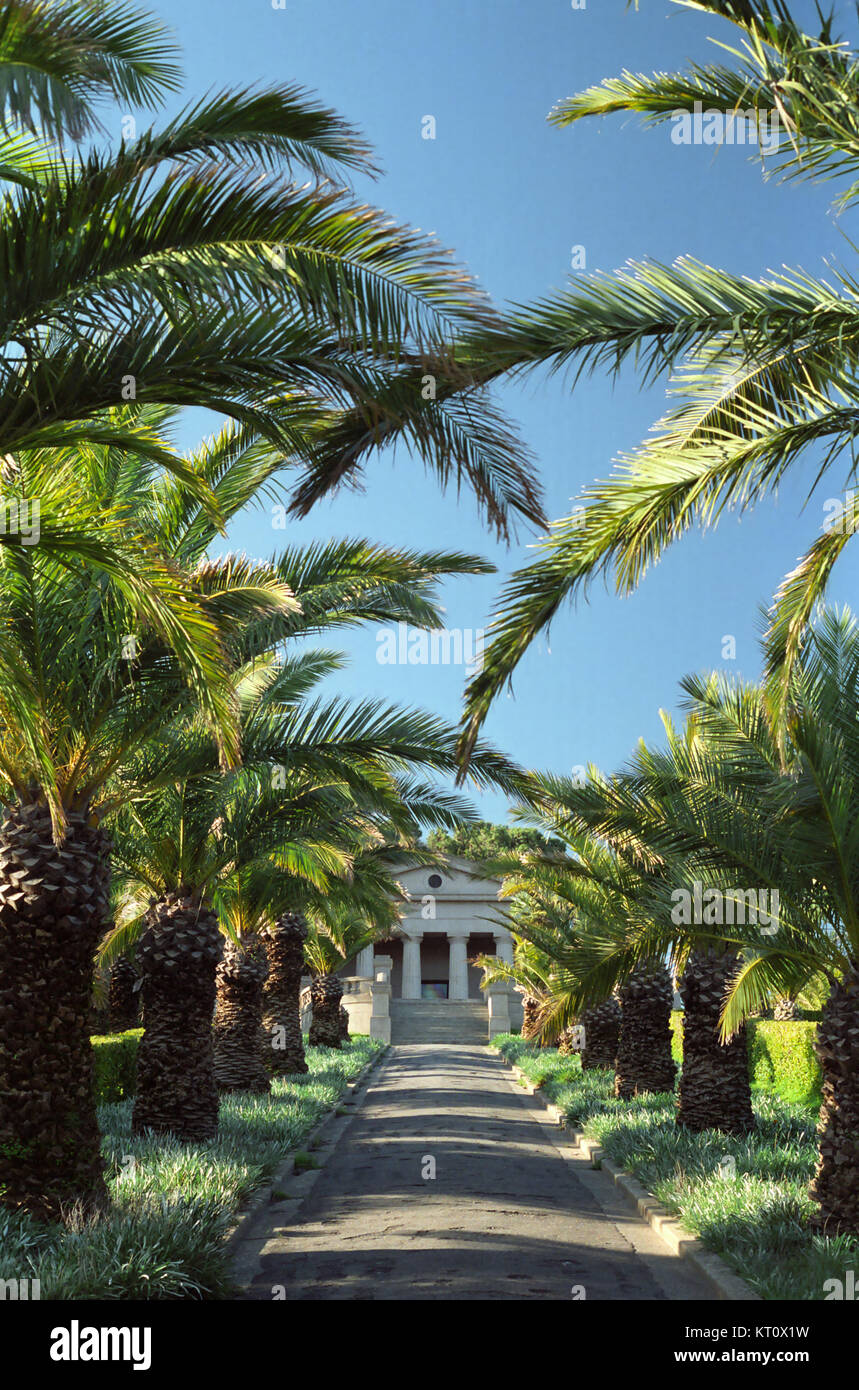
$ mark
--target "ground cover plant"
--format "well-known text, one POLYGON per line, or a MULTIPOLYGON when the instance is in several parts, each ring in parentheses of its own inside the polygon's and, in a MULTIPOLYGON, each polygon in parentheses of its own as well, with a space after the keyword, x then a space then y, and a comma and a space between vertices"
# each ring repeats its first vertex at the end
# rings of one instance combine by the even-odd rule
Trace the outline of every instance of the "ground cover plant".
POLYGON ((859 1258, 859 1239, 845 1235, 828 1235, 809 1224, 815 1208, 807 1189, 816 1162, 816 1110, 813 1105, 786 1101, 755 1088, 752 1095, 757 1128, 749 1135, 733 1136, 714 1130, 695 1133, 674 1124, 674 1095, 652 1092, 626 1101, 613 1096, 613 1073, 608 1070, 582 1071, 578 1056, 562 1056, 554 1049, 537 1049, 516 1034, 495 1037, 492 1044, 564 1111, 569 1123, 600 1142, 607 1157, 632 1174, 764 1299, 824 1300, 827 1280, 844 1280, 859 1258))
POLYGON ((39 1280, 41 1299, 81 1300, 212 1299, 229 1297, 232 1291, 223 1238, 235 1214, 248 1195, 271 1179, 285 1156, 300 1146, 319 1119, 335 1105, 345 1086, 383 1046, 377 1040, 353 1036, 341 1049, 307 1048, 308 1075, 274 1078, 270 1097, 239 1093, 221 1097, 219 1137, 207 1142, 183 1143, 168 1137, 131 1135, 131 1099, 98 1108, 111 1210, 98 1221, 80 1215, 65 1226, 40 1224, 25 1214, 0 1214, 0 1279, 39 1280))

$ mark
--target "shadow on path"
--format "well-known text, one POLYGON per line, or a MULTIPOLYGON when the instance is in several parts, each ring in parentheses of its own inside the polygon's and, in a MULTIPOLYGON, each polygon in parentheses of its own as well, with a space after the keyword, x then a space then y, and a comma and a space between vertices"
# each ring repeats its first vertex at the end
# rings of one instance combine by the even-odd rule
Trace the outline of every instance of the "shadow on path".
POLYGON ((563 1152, 565 1140, 538 1118, 534 1103, 515 1085, 501 1060, 484 1046, 420 1044, 395 1046, 371 1081, 365 1101, 351 1119, 304 1200, 265 1208, 243 1241, 246 1269, 252 1256, 245 1297, 262 1301, 284 1296, 290 1300, 552 1299, 649 1300, 707 1298, 708 1290, 617 1197, 610 1179, 563 1152))

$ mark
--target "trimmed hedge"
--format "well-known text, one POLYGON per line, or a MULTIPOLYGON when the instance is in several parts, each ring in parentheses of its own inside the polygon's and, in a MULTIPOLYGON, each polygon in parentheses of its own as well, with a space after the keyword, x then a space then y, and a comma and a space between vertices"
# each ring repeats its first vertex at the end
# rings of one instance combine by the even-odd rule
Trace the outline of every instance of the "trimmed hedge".
POLYGON ((94 1056, 94 1093, 97 1104, 114 1103, 134 1094, 136 1081, 136 1060, 138 1047, 144 1029, 135 1029, 122 1033, 91 1037, 94 1056))
MULTIPOLYGON (((817 1023, 809 1020, 790 1021, 758 1020, 748 1024, 750 1078, 754 1089, 776 1095, 787 1102, 819 1105, 821 1098, 822 1076, 813 1046, 817 1023)), ((678 1010, 671 1014, 672 1053, 678 1064, 682 1064, 682 1040, 683 1012, 678 1010)))
POLYGON ((822 1074, 813 1046, 817 1025, 814 1021, 768 1021, 752 1023, 749 1050, 752 1087, 774 1093, 788 1102, 819 1104, 821 1100, 822 1074))

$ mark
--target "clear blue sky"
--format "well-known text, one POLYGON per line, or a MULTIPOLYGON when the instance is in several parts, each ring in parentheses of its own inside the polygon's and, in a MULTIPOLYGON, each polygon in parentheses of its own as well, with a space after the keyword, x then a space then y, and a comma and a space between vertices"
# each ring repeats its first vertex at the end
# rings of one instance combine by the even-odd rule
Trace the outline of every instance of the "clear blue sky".
MULTIPOLYGON (((284 11, 263 0, 163 0, 158 8, 174 27, 183 46, 189 96, 224 87, 287 80, 312 88, 362 129, 376 148, 386 176, 358 190, 400 219, 437 234, 476 274, 498 303, 537 297, 568 280, 572 245, 585 245, 589 271, 647 256, 668 261, 685 252, 738 273, 754 275, 786 264, 819 273, 826 257, 849 263, 852 254, 838 227, 856 239, 854 217, 832 218, 826 186, 764 184, 746 150, 674 146, 667 126, 646 132, 634 118, 616 117, 558 132, 544 119, 556 100, 621 70, 667 69, 719 54, 706 43, 715 23, 662 0, 641 0, 638 13, 620 0, 589 0, 583 12, 566 0, 288 0, 284 11), (421 120, 436 117, 437 140, 421 139, 421 120)), ((840 475, 799 515, 805 492, 798 479, 774 502, 676 546, 628 600, 597 585, 586 604, 565 611, 519 667, 513 699, 501 696, 486 734, 526 766, 566 771, 591 759, 607 771, 621 762, 639 737, 660 738, 659 708, 676 708, 677 682, 685 673, 721 665, 722 637, 736 637, 737 659, 728 667, 750 678, 758 674, 757 611, 823 523, 822 500, 842 487, 840 475)), ((373 464, 364 496, 345 492, 292 530, 289 539, 358 534, 392 544, 466 548, 491 557, 502 574, 445 586, 448 626, 485 627, 504 573, 528 560, 527 535, 506 551, 485 535, 470 497, 443 496, 405 452, 373 464)), ((636 444, 664 409, 663 389, 641 392, 631 374, 616 384, 592 377, 571 391, 569 381, 537 375, 498 394, 539 460, 551 516, 564 515, 580 486, 609 472, 616 453, 636 444)), ((464 682, 459 668, 379 666, 375 632, 343 638, 352 665, 337 682, 345 692, 425 705, 456 721, 464 682)), ((233 546, 262 557, 284 539, 264 512, 243 516, 230 537, 233 546)), ((837 570, 830 597, 848 603, 855 597, 859 550, 855 546, 837 570)), ((502 798, 484 797, 483 814, 504 819, 502 798)), ((201 421, 188 420, 188 444, 201 421)))

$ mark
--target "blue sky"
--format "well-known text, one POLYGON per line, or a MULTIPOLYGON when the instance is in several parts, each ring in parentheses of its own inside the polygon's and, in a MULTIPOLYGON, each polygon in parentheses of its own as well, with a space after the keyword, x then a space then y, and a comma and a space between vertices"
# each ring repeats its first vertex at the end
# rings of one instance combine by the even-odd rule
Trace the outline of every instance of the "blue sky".
MULTIPOLYGON (((298 80, 359 126, 374 145, 386 175, 357 192, 452 247, 499 303, 533 299, 568 281, 572 246, 584 245, 588 270, 617 268, 630 258, 672 259, 683 253, 749 276, 786 265, 821 274, 826 257, 849 265, 853 253, 841 232, 856 236, 851 213, 834 219, 827 186, 764 184, 747 150, 673 145, 668 126, 645 131, 634 118, 613 117, 558 132, 544 118, 557 100, 625 68, 646 72, 719 57, 706 40, 715 23, 662 0, 642 0, 637 12, 620 0, 591 0, 579 11, 567 0, 288 0, 283 11, 264 0, 171 0, 158 6, 183 44, 188 97, 213 89, 298 80), (420 138, 425 115, 436 117, 436 140, 420 138)), ((844 486, 839 473, 801 510, 813 464, 772 502, 675 547, 629 599, 596 584, 586 602, 563 612, 516 672, 513 699, 502 695, 486 727, 487 736, 526 766, 566 771, 592 760, 607 771, 621 763, 639 737, 660 738, 659 708, 676 708, 677 682, 686 672, 722 666, 750 678, 759 674, 758 609, 823 524, 822 501, 844 486), (722 662, 722 643, 728 633, 736 640, 736 661, 722 662)), ((321 536, 360 535, 391 544, 469 549, 493 559, 501 573, 445 585, 448 627, 485 628, 504 574, 529 559, 527 534, 507 550, 485 533, 469 496, 446 495, 403 450, 371 465, 364 495, 345 492, 290 529, 289 542, 321 536)), ((664 387, 642 392, 630 372, 614 384, 595 376, 578 384, 540 373, 498 392, 540 464, 550 516, 564 515, 580 486, 609 473, 615 455, 638 443, 665 407, 664 387)), ((379 665, 375 630, 342 639, 351 663, 337 683, 346 693, 422 705, 457 720, 463 684, 461 667, 379 665)), ((230 545, 263 557, 284 540, 265 512, 244 515, 231 531, 230 545)), ((855 546, 837 569, 830 598, 849 603, 856 592, 859 552, 855 546)), ((502 798, 480 798, 483 815, 504 819, 502 798)), ((189 417, 185 442, 192 443, 202 423, 189 417)))

